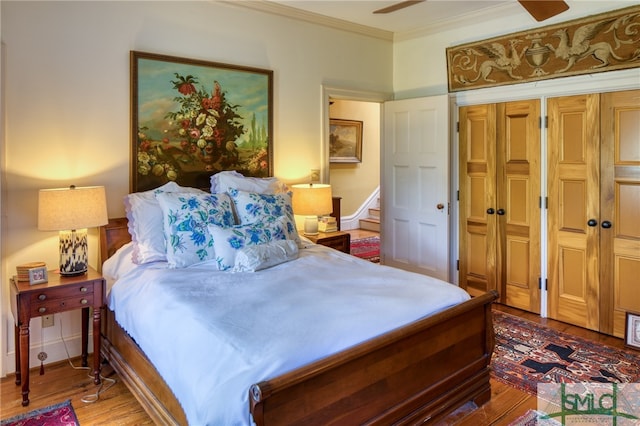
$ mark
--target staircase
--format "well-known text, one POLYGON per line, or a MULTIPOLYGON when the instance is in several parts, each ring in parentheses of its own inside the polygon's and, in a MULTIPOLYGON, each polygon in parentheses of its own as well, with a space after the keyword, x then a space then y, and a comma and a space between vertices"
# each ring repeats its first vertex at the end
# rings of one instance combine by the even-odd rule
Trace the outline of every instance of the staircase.
POLYGON ((380 232, 380 210, 379 206, 374 208, 368 208, 368 216, 365 218, 359 219, 359 225, 360 229, 368 230, 378 232, 380 232))

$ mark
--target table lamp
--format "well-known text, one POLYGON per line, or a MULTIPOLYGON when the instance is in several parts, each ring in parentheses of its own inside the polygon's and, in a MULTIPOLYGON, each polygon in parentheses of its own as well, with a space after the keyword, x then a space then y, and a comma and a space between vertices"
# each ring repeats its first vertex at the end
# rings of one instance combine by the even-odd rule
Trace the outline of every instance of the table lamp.
POLYGON ((108 223, 105 190, 104 186, 78 187, 72 185, 68 188, 44 189, 39 191, 38 210, 38 229, 44 231, 59 231, 60 245, 60 276, 73 276, 86 274, 88 265, 87 244, 87 228, 101 226, 108 223))
POLYGON ((296 184, 291 187, 293 192, 292 203, 294 214, 306 216, 304 224, 304 235, 318 235, 318 216, 332 213, 333 209, 331 186, 326 184, 296 184))

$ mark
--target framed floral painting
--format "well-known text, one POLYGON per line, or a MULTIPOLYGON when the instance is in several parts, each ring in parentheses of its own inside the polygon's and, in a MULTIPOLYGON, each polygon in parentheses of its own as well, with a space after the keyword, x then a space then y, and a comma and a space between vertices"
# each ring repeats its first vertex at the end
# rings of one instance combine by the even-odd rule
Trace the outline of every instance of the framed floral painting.
POLYGON ((246 176, 264 177, 273 175, 273 71, 141 52, 131 51, 131 192, 150 190, 172 180, 181 185, 205 189, 210 188, 210 176, 223 170, 235 170, 246 176))

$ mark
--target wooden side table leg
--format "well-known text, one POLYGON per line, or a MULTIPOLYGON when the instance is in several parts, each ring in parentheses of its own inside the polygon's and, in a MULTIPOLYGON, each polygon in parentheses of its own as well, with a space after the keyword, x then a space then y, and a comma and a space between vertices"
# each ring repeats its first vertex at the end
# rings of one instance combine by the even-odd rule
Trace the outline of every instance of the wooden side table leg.
POLYGON ((89 316, 89 308, 82 308, 82 342, 81 364, 84 368, 88 366, 88 338, 89 316))
POLYGON ((20 386, 21 382, 21 360, 20 353, 21 355, 20 346, 20 329, 16 323, 14 332, 15 348, 15 365, 16 369, 15 376, 15 384, 20 386))
POLYGON ((20 367, 21 373, 24 377, 22 379, 22 395, 23 397, 22 406, 26 406, 29 405, 29 355, 29 339, 30 341, 29 320, 19 325, 20 345, 20 367))
POLYGON ((100 307, 94 307, 93 312, 93 359, 94 367, 93 371, 94 379, 94 384, 100 384, 101 381, 100 376, 100 364, 101 322, 101 311, 100 307))

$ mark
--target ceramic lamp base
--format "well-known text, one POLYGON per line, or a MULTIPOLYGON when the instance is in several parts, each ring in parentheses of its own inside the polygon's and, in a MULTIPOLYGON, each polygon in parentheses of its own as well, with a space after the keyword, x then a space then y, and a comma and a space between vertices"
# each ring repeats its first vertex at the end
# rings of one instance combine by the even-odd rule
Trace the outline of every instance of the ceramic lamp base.
POLYGON ((87 270, 88 259, 87 250, 88 245, 87 240, 87 229, 78 229, 80 230, 60 231, 59 235, 60 239, 60 276, 75 276, 85 274, 87 270))
POLYGON ((313 236, 318 235, 318 217, 316 216, 307 216, 306 218, 305 216, 304 229, 304 235, 309 235, 313 236))

